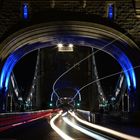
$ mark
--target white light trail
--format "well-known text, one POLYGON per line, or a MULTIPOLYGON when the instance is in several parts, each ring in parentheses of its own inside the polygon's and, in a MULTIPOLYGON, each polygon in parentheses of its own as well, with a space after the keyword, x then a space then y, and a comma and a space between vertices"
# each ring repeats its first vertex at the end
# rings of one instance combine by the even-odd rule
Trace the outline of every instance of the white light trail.
POLYGON ((87 135, 97 140, 109 140, 99 135, 89 131, 71 122, 68 118, 64 117, 63 116, 63 120, 69 125, 75 129, 78 129, 76 130, 80 131, 86 135, 87 135))
POLYGON ((77 116, 76 116, 74 112, 72 114, 69 110, 69 112, 75 119, 81 123, 82 123, 88 126, 99 130, 104 132, 109 133, 112 135, 125 139, 130 140, 140 140, 140 138, 125 134, 111 129, 98 125, 90 123, 86 121, 81 119, 77 116))
POLYGON ((62 118, 63 117, 67 115, 67 112, 66 112, 62 114, 62 118))
POLYGON ((97 53, 101 51, 108 46, 119 40, 121 38, 126 35, 131 31, 132 31, 137 27, 140 25, 139 21, 132 29, 128 30, 128 31, 117 38, 108 43, 101 48, 103 49, 100 49, 90 54, 78 62, 76 63, 66 71, 59 76, 55 81, 52 88, 54 93, 57 94, 55 87, 56 83, 64 76, 74 68, 80 64, 84 61, 91 57, 91 56, 96 54, 97 53))
POLYGON ((126 71, 128 71, 132 69, 135 69, 140 67, 140 65, 138 65, 132 68, 128 69, 127 69, 124 71, 122 71, 108 75, 93 81, 85 85, 79 89, 79 92, 88 86, 89 86, 94 83, 98 81, 105 80, 103 79, 109 78, 122 73, 126 71))
POLYGON ((50 122, 51 127, 57 132, 55 133, 59 133, 57 134, 59 135, 65 140, 74 140, 74 139, 67 135, 54 124, 54 121, 61 115, 59 114, 58 114, 52 118, 50 122))

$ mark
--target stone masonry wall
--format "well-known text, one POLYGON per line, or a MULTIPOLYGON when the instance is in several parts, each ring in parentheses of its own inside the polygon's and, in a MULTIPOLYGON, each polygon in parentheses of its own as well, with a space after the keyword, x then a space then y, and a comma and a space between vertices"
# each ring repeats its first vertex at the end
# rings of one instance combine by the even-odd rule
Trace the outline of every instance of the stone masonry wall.
POLYGON ((101 17, 106 17, 107 15, 107 4, 110 3, 114 3, 115 5, 115 18, 113 22, 119 25, 119 27, 129 32, 129 33, 137 44, 140 44, 140 18, 136 18, 135 8, 133 0, 118 0, 114 1, 102 0, 30 0, 26 1, 14 0, 0 0, 0 41, 2 41, 2 37, 5 33, 9 31, 9 29, 13 27, 14 25, 18 24, 18 22, 22 20, 22 6, 23 2, 27 2, 29 5, 29 9, 30 15, 31 17, 34 12, 46 11, 50 9, 53 11, 53 9, 55 9, 63 11, 72 11, 79 12, 87 14, 99 15, 101 17))

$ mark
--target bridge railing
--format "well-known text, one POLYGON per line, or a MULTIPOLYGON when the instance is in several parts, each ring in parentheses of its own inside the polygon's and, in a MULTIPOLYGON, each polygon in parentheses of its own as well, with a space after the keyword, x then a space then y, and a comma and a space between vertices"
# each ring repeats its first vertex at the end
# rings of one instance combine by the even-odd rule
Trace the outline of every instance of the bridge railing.
POLYGON ((99 113, 94 113, 90 111, 83 110, 77 109, 77 114, 78 112, 79 116, 92 123, 94 123, 99 124, 100 122, 100 118, 101 118, 99 113))

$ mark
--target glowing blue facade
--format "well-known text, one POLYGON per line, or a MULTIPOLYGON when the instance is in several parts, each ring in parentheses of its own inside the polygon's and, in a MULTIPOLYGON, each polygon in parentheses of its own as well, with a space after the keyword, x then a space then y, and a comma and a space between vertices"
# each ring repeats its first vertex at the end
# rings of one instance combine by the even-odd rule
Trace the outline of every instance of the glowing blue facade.
POLYGON ((23 3, 23 17, 24 19, 28 19, 29 17, 29 8, 27 3, 23 3))
POLYGON ((108 17, 109 19, 113 19, 114 17, 114 3, 113 5, 112 3, 108 5, 108 17))
POLYGON ((2 69, 0 76, 0 90, 5 89, 5 93, 7 92, 8 88, 9 81, 11 73, 13 69, 16 64, 22 57, 31 52, 39 48, 43 48, 47 46, 45 45, 48 45, 49 47, 50 43, 49 41, 48 44, 46 43, 37 43, 30 45, 30 48, 29 45, 26 45, 22 48, 18 49, 14 52, 11 54, 10 55, 7 59, 2 69))

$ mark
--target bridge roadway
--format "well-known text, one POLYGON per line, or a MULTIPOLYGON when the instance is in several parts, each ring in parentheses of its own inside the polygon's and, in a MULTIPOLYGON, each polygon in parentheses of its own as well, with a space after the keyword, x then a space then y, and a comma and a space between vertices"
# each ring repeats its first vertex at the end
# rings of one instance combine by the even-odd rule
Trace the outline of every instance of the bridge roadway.
MULTIPOLYGON (((82 121, 76 114, 72 112, 62 113, 58 113, 58 111, 52 112, 54 111, 51 111, 51 115, 50 112, 48 112, 44 115, 47 115, 43 117, 44 114, 33 118, 34 117, 28 118, 31 120, 30 121, 25 120, 26 117, 24 116, 25 117, 22 116, 23 121, 19 119, 16 120, 20 121, 19 120, 22 122, 18 123, 14 122, 15 125, 11 124, 12 127, 4 130, 0 129, 0 140, 60 140, 64 139, 61 137, 65 137, 65 140, 74 140, 72 139, 79 140, 91 140, 96 139, 100 140, 115 139, 124 139, 139 140, 140 138, 138 137, 132 137, 128 135, 125 135, 121 137, 117 134, 115 135, 111 135, 113 134, 104 131, 104 132, 97 128, 97 129, 91 126, 87 126, 87 124, 83 124, 86 122, 84 120, 82 123, 82 121), (60 136, 61 132, 63 134, 60 136), (36 118, 38 117, 39 119, 36 118), (20 123, 23 122, 25 123, 20 123)), ((1 128, 3 128, 2 126, 2 122, 0 121, 1 128)), ((10 118, 12 118, 11 115, 10 118)))

